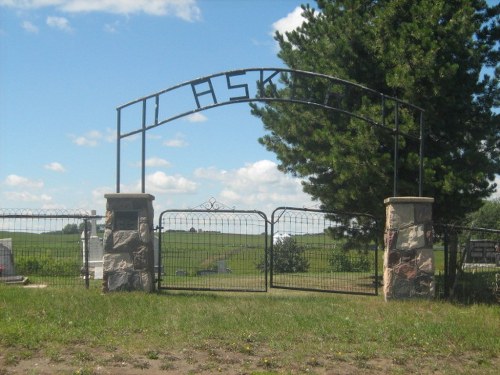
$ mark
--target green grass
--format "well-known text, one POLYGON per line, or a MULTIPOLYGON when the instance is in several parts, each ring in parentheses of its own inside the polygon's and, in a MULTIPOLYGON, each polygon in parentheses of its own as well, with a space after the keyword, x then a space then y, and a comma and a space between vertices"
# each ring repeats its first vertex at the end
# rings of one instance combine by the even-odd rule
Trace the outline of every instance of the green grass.
POLYGON ((192 369, 193 373, 225 372, 276 373, 332 372, 336 369, 377 373, 429 373, 438 371, 445 374, 464 373, 493 374, 498 370, 500 347, 500 310, 498 306, 478 305, 464 306, 435 301, 408 301, 385 303, 381 297, 366 297, 296 292, 272 291, 266 294, 220 293, 183 293, 165 292, 158 294, 122 293, 101 294, 98 289, 63 288, 29 289, 0 285, 0 368, 12 369, 30 358, 44 358, 53 364, 63 364, 67 367, 89 373, 98 367, 125 365, 139 369, 154 365, 169 370, 192 369))

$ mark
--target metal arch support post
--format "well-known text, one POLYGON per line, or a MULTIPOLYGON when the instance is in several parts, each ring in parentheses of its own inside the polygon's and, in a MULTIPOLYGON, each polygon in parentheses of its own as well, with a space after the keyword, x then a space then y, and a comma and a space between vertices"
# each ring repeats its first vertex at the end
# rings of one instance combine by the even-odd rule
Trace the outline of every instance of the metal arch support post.
POLYGON ((419 161, 419 197, 423 197, 423 176, 424 170, 423 172, 424 166, 423 167, 424 160, 424 139, 423 118, 423 112, 420 112, 420 140, 419 161))
POLYGON ((399 104, 400 103, 396 102, 395 117, 394 143, 394 160, 393 183, 393 196, 396 197, 398 196, 398 183, 399 151, 399 104))
POLYGON ((121 138, 121 110, 119 107, 117 110, 117 151, 116 149, 117 154, 116 163, 117 163, 116 168, 117 168, 116 175, 116 193, 120 193, 120 182, 121 154, 121 144, 120 146, 121 138))
POLYGON ((145 174, 146 152, 146 99, 143 100, 142 117, 142 140, 141 161, 141 192, 145 194, 145 174))

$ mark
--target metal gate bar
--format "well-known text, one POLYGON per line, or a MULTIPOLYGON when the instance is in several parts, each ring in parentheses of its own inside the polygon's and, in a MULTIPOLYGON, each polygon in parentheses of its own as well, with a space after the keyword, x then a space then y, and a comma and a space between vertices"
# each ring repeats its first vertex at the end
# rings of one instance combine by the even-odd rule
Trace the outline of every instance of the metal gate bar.
POLYGON ((193 210, 166 210, 160 215, 159 258, 159 266, 158 289, 246 291, 267 291, 267 267, 260 268, 259 264, 266 265, 267 254, 268 222, 264 213, 257 211, 197 209, 193 210))
POLYGON ((338 213, 319 210, 279 207, 272 214, 271 223, 272 240, 270 252, 270 287, 275 288, 355 294, 378 295, 378 253, 377 238, 378 232, 376 222, 373 217, 367 215, 338 213))

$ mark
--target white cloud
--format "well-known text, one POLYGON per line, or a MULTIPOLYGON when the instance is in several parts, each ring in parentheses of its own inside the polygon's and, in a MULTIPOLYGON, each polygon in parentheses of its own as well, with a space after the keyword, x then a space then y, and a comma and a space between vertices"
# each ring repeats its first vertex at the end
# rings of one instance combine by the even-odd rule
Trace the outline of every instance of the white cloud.
POLYGON ((106 207, 106 203, 105 194, 113 193, 115 192, 115 188, 107 187, 100 187, 93 189, 91 193, 92 197, 91 209, 97 209, 97 213, 99 214, 99 209, 101 209, 101 207, 106 207))
POLYGON ((31 180, 25 177, 20 176, 13 174, 7 176, 5 180, 5 184, 8 186, 19 188, 33 188, 35 189, 42 188, 44 185, 43 181, 39 180, 31 180))
POLYGON ((24 21, 22 24, 22 28, 27 32, 29 33, 36 34, 39 32, 39 28, 32 23, 28 21, 24 21))
MULTIPOLYGON (((164 167, 170 167, 171 163, 164 159, 156 157, 153 157, 145 160, 146 167, 155 167, 159 168, 164 167)), ((136 167, 141 167, 141 162, 138 162, 133 165, 136 167)))
POLYGON ((203 122, 207 121, 207 117, 204 115, 198 112, 196 112, 186 117, 187 121, 189 122, 196 123, 203 122))
POLYGON ((253 164, 249 164, 239 169, 236 174, 237 176, 236 183, 240 184, 250 182, 268 184, 275 184, 280 182, 284 176, 281 172, 278 171, 276 163, 268 160, 262 160, 254 163, 253 164))
POLYGON ((212 180, 217 180, 222 181, 228 176, 228 172, 225 170, 221 170, 214 167, 210 167, 206 168, 199 168, 194 171, 194 173, 195 177, 200 178, 212 180))
POLYGON ((81 137, 76 137, 73 142, 79 146, 84 146, 93 147, 97 146, 97 141, 95 140, 90 139, 83 136, 79 136, 81 137))
POLYGON ((55 172, 64 172, 66 171, 63 165, 58 162, 54 162, 44 165, 44 168, 55 172))
POLYGON ((104 25, 104 30, 107 32, 112 33, 116 33, 120 24, 119 21, 116 21, 112 23, 108 23, 104 25))
POLYGON ((146 160, 146 166, 149 167, 168 167, 172 164, 166 160, 161 158, 154 157, 146 160))
POLYGON ((141 13, 158 16, 164 16, 171 15, 190 22, 196 21, 201 19, 201 11, 197 4, 196 0, 18 0, 0 0, 0 6, 6 6, 19 9, 34 9, 48 7, 54 8, 59 11, 70 13, 102 12, 126 15, 141 13))
POLYGON ((64 18, 65 17, 52 16, 48 16, 46 20, 47 25, 52 28, 67 32, 71 32, 73 30, 72 29, 69 23, 68 19, 64 18))
POLYGON ((280 19, 272 24, 272 35, 275 35, 276 31, 283 35, 287 32, 293 31, 302 25, 305 19, 302 15, 303 10, 299 5, 290 13, 285 17, 280 19))
POLYGON ((44 200, 44 204, 41 205, 42 210, 43 209, 52 210, 57 210, 66 209, 67 207, 63 204, 54 203, 50 201, 46 202, 44 200))
POLYGON ((99 143, 100 140, 103 139, 103 134, 96 130, 94 130, 80 136, 71 135, 69 136, 73 139, 73 143, 77 144, 79 146, 92 147, 96 147, 99 143))
POLYGON ((303 207, 304 205, 309 206, 313 204, 310 197, 303 192, 300 180, 292 177, 281 172, 277 169, 277 164, 268 160, 261 160, 231 171, 221 170, 213 167, 197 169, 194 174, 198 178, 221 182, 222 186, 220 193, 220 199, 225 204, 239 208, 263 209, 269 211, 280 205, 296 206, 303 207))
POLYGON ((57 6, 64 2, 64 0, 0 0, 0 6, 5 6, 22 9, 28 9, 45 7, 50 6, 57 6))
POLYGON ((163 144, 164 145, 168 147, 178 148, 185 147, 189 144, 182 138, 184 137, 183 135, 179 133, 174 138, 164 141, 163 144))
POLYGON ((154 173, 146 176, 146 186, 148 187, 148 191, 155 193, 169 193, 173 194, 192 193, 196 191, 197 187, 196 183, 178 175, 172 176, 168 175, 160 171, 154 173))
POLYGON ((38 202, 49 203, 52 201, 52 197, 48 195, 44 194, 39 195, 24 191, 17 191, 13 192, 4 192, 3 194, 6 200, 10 201, 21 202, 38 202))

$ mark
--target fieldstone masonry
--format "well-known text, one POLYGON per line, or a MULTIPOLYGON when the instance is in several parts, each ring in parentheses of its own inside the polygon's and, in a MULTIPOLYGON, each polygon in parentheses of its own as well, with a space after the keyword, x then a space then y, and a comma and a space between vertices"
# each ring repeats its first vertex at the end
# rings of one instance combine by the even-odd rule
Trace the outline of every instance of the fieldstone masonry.
POLYGON ((433 298, 435 293, 433 244, 432 231, 432 208, 433 198, 413 197, 393 197, 385 200, 386 208, 386 219, 384 265, 384 296, 386 301, 393 299, 402 299, 418 297, 423 298, 433 298))
POLYGON ((149 292, 154 291, 154 260, 153 227, 154 213, 152 203, 154 196, 147 194, 117 194, 105 194, 107 200, 105 226, 105 231, 103 239, 104 246, 103 267, 103 291, 128 291, 137 290, 149 292))

